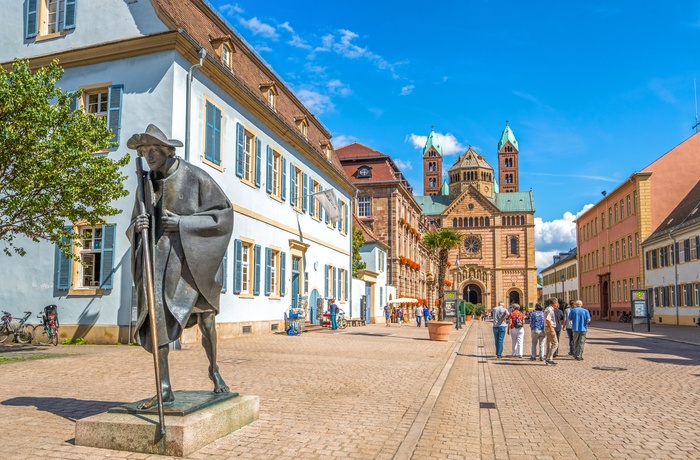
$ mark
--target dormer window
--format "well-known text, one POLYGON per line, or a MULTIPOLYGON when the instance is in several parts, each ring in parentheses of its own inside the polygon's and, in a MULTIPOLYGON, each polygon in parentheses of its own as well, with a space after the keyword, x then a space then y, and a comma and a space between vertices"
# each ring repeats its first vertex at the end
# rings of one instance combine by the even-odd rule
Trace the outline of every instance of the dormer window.
POLYGON ((298 128, 302 136, 306 139, 308 139, 308 126, 309 126, 307 117, 304 115, 299 115, 294 118, 298 128))
POLYGON ((271 109, 275 110, 276 106, 277 90, 274 82, 262 82, 259 86, 268 105, 271 109))
POLYGON ((364 166, 364 165, 357 169, 357 177, 361 179, 365 179, 373 177, 372 176, 372 171, 370 167, 368 166, 364 166))
POLYGON ((329 141, 325 140, 319 143, 320 146, 323 154, 325 156, 326 160, 330 161, 331 159, 332 146, 329 141))
POLYGON ((221 59, 223 64, 230 69, 231 67, 231 52, 230 48, 226 45, 223 45, 222 50, 222 55, 221 59))
POLYGON ((212 45, 216 57, 221 60, 222 64, 229 69, 232 69, 233 62, 233 54, 235 51, 231 38, 227 35, 228 36, 223 36, 214 38, 210 36, 210 42, 212 45))

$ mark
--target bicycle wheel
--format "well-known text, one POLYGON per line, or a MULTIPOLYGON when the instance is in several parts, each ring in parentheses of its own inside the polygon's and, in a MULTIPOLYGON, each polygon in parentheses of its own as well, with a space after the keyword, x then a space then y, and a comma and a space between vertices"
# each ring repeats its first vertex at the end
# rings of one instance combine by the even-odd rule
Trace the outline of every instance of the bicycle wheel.
POLYGON ((348 324, 346 319, 344 317, 339 319, 338 318, 337 324, 338 322, 338 328, 340 329, 344 329, 346 328, 348 324))
POLYGON ((51 330, 51 340, 54 346, 57 346, 58 344, 59 335, 58 334, 58 329, 54 327, 52 327, 51 330))
POLYGON ((0 343, 2 343, 6 341, 10 334, 10 332, 7 327, 7 325, 3 324, 0 328, 0 343))
POLYGON ((33 338, 33 328, 27 325, 23 324, 19 329, 17 335, 17 342, 24 344, 31 342, 33 338))
POLYGON ((41 345, 46 345, 50 343, 51 339, 47 329, 42 326, 43 325, 34 326, 36 331, 35 336, 35 342, 41 345))

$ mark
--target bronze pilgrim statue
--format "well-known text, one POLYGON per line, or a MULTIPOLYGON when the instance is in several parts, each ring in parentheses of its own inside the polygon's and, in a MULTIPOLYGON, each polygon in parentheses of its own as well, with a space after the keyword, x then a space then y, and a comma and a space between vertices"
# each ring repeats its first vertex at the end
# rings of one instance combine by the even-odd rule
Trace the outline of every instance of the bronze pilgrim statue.
POLYGON ((209 377, 214 382, 214 393, 228 393, 229 389, 220 374, 217 364, 217 341, 215 317, 218 312, 223 279, 222 261, 230 241, 233 225, 233 208, 228 198, 219 186, 205 171, 175 156, 175 148, 183 146, 182 142, 169 138, 158 128, 151 123, 144 133, 133 135, 127 142, 128 147, 137 151, 139 169, 143 157, 151 170, 138 176, 139 190, 131 224, 126 232, 132 244, 132 272, 137 296, 138 316, 134 334, 137 342, 154 356, 158 395, 142 405, 142 409, 148 409, 158 402, 162 412, 162 404, 173 401, 175 397, 171 386, 168 363, 169 344, 179 339, 183 330, 196 324, 200 327, 202 344, 209 361, 209 377))

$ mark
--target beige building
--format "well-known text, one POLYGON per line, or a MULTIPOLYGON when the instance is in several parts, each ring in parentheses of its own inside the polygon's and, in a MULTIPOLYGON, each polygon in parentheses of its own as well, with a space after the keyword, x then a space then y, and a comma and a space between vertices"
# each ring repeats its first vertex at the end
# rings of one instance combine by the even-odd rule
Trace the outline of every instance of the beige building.
MULTIPOLYGON (((510 128, 507 124, 499 141, 497 151, 498 173, 505 186, 500 193, 494 170, 484 157, 471 148, 458 157, 447 173, 448 180, 443 183, 442 194, 415 197, 424 213, 439 226, 456 230, 464 235, 462 245, 450 254, 451 267, 448 277, 465 300, 492 308, 499 302, 516 303, 532 308, 537 300, 537 271, 535 263, 534 220, 535 205, 533 191, 519 192, 518 158, 519 144, 510 128)), ((442 148, 432 131, 423 150, 424 173, 430 186, 433 171, 442 169, 442 148)))
POLYGON ((549 266, 541 271, 542 281, 542 300, 553 298, 561 299, 562 303, 567 303, 572 300, 579 300, 578 279, 578 267, 577 250, 574 248, 568 252, 559 254, 553 257, 553 263, 549 266))

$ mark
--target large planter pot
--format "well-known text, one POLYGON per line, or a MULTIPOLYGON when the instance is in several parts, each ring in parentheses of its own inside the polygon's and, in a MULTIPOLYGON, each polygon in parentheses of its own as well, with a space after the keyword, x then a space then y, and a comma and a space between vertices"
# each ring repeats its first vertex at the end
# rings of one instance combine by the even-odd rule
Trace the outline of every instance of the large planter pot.
POLYGON ((468 322, 472 320, 472 315, 467 314, 466 316, 465 314, 465 322, 468 322))
POLYGON ((428 328, 429 336, 430 340, 439 341, 448 341, 450 333, 454 325, 451 321, 430 321, 428 324, 428 328))

